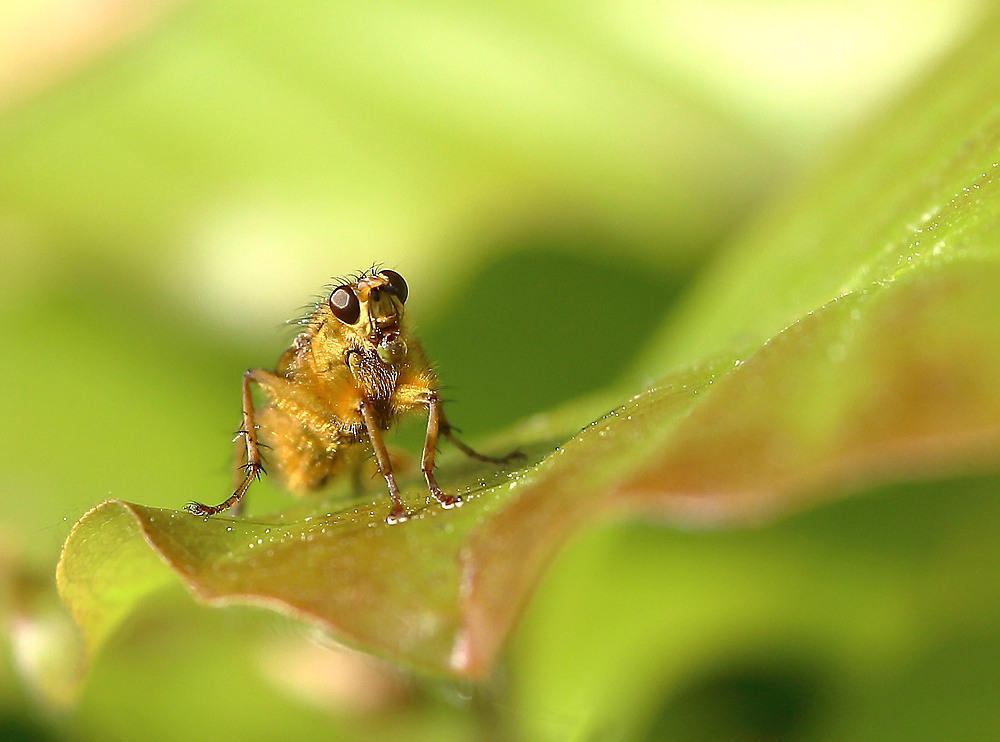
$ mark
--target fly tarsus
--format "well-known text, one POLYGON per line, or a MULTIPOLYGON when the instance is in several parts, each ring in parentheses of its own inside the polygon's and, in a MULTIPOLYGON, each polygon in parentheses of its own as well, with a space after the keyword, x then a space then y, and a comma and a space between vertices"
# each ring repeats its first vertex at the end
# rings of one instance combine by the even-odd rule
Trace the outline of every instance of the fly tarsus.
POLYGON ((458 507, 462 505, 463 501, 461 497, 456 495, 449 495, 438 489, 431 489, 430 493, 441 505, 445 509, 450 509, 454 507, 458 507))
POLYGON ((216 506, 210 506, 195 502, 189 502, 184 506, 184 510, 200 517, 208 517, 226 511, 238 504, 242 499, 250 485, 255 479, 259 480, 266 472, 259 461, 252 461, 245 464, 240 468, 246 473, 243 481, 233 494, 222 503, 216 506))
POLYGON ((219 506, 209 506, 193 501, 183 505, 183 510, 200 517, 206 517, 217 514, 226 508, 219 506))

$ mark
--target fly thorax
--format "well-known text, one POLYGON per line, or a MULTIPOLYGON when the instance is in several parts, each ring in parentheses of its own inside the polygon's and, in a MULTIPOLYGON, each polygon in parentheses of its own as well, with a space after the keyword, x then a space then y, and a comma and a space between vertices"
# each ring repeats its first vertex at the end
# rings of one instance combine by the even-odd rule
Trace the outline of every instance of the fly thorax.
POLYGON ((393 366, 384 362, 378 349, 374 352, 369 350, 350 353, 348 357, 349 366, 365 396, 371 399, 389 399, 395 389, 398 378, 398 370, 393 366))

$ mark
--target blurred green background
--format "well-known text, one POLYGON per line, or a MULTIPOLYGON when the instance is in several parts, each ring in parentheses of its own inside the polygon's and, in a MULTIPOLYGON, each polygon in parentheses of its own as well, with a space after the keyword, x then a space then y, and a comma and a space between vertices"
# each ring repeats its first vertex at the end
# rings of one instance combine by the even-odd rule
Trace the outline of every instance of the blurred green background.
MULTIPOLYGON (((273 364, 293 333, 284 325, 332 278, 381 262, 407 277, 412 317, 446 387, 452 421, 474 440, 526 416, 613 384, 630 390, 649 380, 633 371, 645 345, 701 271, 712 269, 728 236, 837 141, 910 87, 990 10, 984 2, 934 0, 825 3, 814 0, 576 3, 52 2, 0 6, 0 380, 5 391, 0 477, 0 618, 11 639, 0 652, 0 739, 670 739, 687 740, 992 739, 1000 722, 999 595, 968 575, 994 574, 1000 561, 995 477, 887 488, 756 531, 691 535, 634 523, 605 527, 576 539, 547 577, 496 676, 486 687, 409 677, 379 663, 315 643, 308 631, 258 610, 195 607, 178 586, 134 615, 93 666, 73 704, 73 632, 55 598, 52 575, 59 548, 78 516, 108 496, 163 507, 220 499, 229 487, 230 439, 239 419, 239 378, 246 367, 273 364)), ((252 512, 282 507, 288 496, 265 485, 253 491, 252 512)))

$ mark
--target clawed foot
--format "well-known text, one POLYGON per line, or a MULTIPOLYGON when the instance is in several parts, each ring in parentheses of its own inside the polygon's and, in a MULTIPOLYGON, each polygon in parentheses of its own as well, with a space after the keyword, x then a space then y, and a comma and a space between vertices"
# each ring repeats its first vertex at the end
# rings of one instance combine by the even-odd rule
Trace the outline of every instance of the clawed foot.
POLYGON ((402 506, 394 507, 386 519, 387 524, 392 525, 403 522, 409 519, 410 515, 402 506))
POLYGON ((214 514, 218 512, 216 509, 197 502, 188 502, 182 509, 197 516, 202 516, 206 517, 214 514))
MULTIPOLYGON (((459 507, 464 503, 460 496, 446 494, 438 488, 429 489, 431 495, 439 502, 443 509, 450 509, 455 507, 459 507)), ((393 507, 386 519, 386 524, 393 525, 398 523, 405 522, 413 515, 400 505, 393 507)))
POLYGON ((441 505, 445 509, 449 509, 461 506, 463 500, 458 496, 445 494, 443 491, 436 487, 430 489, 430 493, 441 505))

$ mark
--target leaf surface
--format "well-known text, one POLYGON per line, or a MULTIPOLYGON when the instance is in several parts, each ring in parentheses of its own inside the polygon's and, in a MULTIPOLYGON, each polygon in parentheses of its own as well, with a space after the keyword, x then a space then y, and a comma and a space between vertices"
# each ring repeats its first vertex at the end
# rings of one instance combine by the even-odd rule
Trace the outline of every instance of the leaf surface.
POLYGON ((463 507, 447 511, 428 503, 418 482, 405 488, 414 519, 387 527, 387 497, 344 510, 324 499, 298 504, 268 519, 202 518, 113 500, 83 517, 66 543, 59 570, 59 588, 95 648, 136 601, 169 578, 164 562, 199 599, 214 604, 243 603, 267 606, 317 624, 338 638, 421 670, 469 676, 488 674, 540 576, 558 549, 575 530, 597 518, 639 513, 686 524, 752 524, 878 483, 997 468, 1000 451, 1000 196, 997 179, 1000 156, 1000 38, 996 21, 909 100, 905 101, 823 177, 761 221, 733 246, 652 348, 643 372, 660 379, 575 434, 584 406, 538 419, 507 436, 525 442, 531 465, 519 471, 498 472, 442 460, 443 480, 467 499, 463 507))

